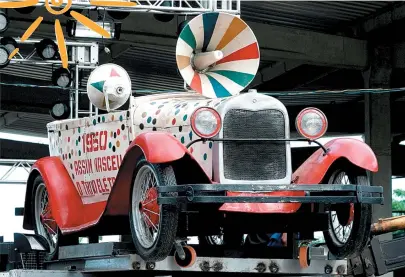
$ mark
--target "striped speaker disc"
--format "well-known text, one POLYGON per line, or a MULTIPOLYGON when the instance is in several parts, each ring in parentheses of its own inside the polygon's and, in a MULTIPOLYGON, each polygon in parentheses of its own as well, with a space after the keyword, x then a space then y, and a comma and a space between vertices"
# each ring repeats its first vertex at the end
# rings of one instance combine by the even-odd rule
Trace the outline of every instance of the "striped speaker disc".
POLYGON ((222 13, 204 13, 192 19, 183 29, 179 37, 176 48, 176 59, 179 70, 186 83, 195 91, 208 97, 213 98, 220 98, 235 95, 247 87, 256 75, 259 65, 260 59, 259 46, 254 34, 248 25, 241 19, 233 15, 222 13), (219 49, 223 54, 223 58, 212 65, 205 70, 201 71, 195 70, 192 61, 192 57, 197 53, 214 51, 219 49))

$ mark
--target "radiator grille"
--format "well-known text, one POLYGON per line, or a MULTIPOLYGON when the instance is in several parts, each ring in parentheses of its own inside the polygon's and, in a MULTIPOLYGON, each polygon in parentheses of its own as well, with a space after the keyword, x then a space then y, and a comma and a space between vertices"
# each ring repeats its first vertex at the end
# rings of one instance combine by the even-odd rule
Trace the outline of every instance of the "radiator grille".
MULTIPOLYGON (((239 180, 274 180, 286 178, 286 149, 285 142, 270 143, 268 142, 253 142, 223 142, 223 151, 224 175, 226 179, 239 180)), ((242 138, 246 139, 265 138, 285 138, 285 119, 283 113, 277 110, 273 110, 251 111, 239 109, 232 109, 227 112, 224 118, 223 127, 223 138, 242 138)))

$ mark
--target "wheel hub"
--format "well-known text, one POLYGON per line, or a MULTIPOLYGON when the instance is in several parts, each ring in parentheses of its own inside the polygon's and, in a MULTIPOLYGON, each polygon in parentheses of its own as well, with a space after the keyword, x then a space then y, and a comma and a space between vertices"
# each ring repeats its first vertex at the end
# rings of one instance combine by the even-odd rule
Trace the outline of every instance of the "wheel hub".
POLYGON ((139 203, 139 210, 147 216, 150 220, 146 221, 149 227, 152 227, 152 224, 156 226, 159 222, 159 216, 160 210, 159 206, 157 202, 158 193, 156 188, 151 188, 147 190, 145 199, 139 203))

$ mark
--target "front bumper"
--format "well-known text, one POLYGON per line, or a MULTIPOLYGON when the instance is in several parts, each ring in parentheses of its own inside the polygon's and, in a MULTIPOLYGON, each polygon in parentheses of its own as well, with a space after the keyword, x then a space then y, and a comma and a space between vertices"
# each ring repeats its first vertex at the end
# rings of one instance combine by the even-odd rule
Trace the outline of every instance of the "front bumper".
POLYGON ((189 185, 165 186, 157 188, 159 193, 158 200, 158 204, 197 203, 213 204, 236 203, 308 203, 331 204, 357 203, 370 204, 384 204, 383 192, 383 188, 379 186, 351 185, 319 184, 310 185, 308 184, 273 185, 225 184, 191 184, 189 185), (263 196, 263 193, 274 192, 284 192, 286 191, 305 192, 304 196, 289 196, 269 195, 263 196), (244 192, 251 193, 250 196, 227 196, 227 192, 244 192), (255 196, 255 193, 260 193, 260 196, 255 196))

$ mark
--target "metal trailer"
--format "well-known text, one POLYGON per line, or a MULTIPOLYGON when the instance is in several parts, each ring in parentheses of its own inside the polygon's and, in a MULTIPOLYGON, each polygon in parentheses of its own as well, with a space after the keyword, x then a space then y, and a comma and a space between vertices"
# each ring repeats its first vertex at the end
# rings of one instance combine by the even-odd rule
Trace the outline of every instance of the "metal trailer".
POLYGON ((386 233, 405 228, 405 216, 381 220, 371 226, 373 236, 370 240, 368 247, 359 256, 343 260, 337 260, 328 251, 325 245, 320 244, 306 245, 303 253, 301 243, 294 234, 288 241, 291 247, 279 248, 252 248, 226 249, 216 246, 209 250, 198 249, 198 244, 194 246, 197 252, 202 254, 196 257, 194 262, 187 266, 181 266, 179 255, 173 254, 162 261, 156 262, 147 262, 143 260, 135 253, 132 243, 118 242, 94 243, 59 247, 58 260, 50 261, 45 261, 44 257, 48 246, 45 239, 36 235, 14 233, 14 242, 6 243, 0 243, 0 277, 54 277, 81 276, 92 277, 114 273, 134 275, 134 271, 140 271, 143 276, 189 276, 193 274, 213 277, 217 275, 222 276, 240 274, 244 276, 252 274, 256 276, 265 274, 283 276, 339 276, 360 277, 379 276, 405 267, 405 237, 398 238, 388 241, 380 242, 376 235, 386 233))

